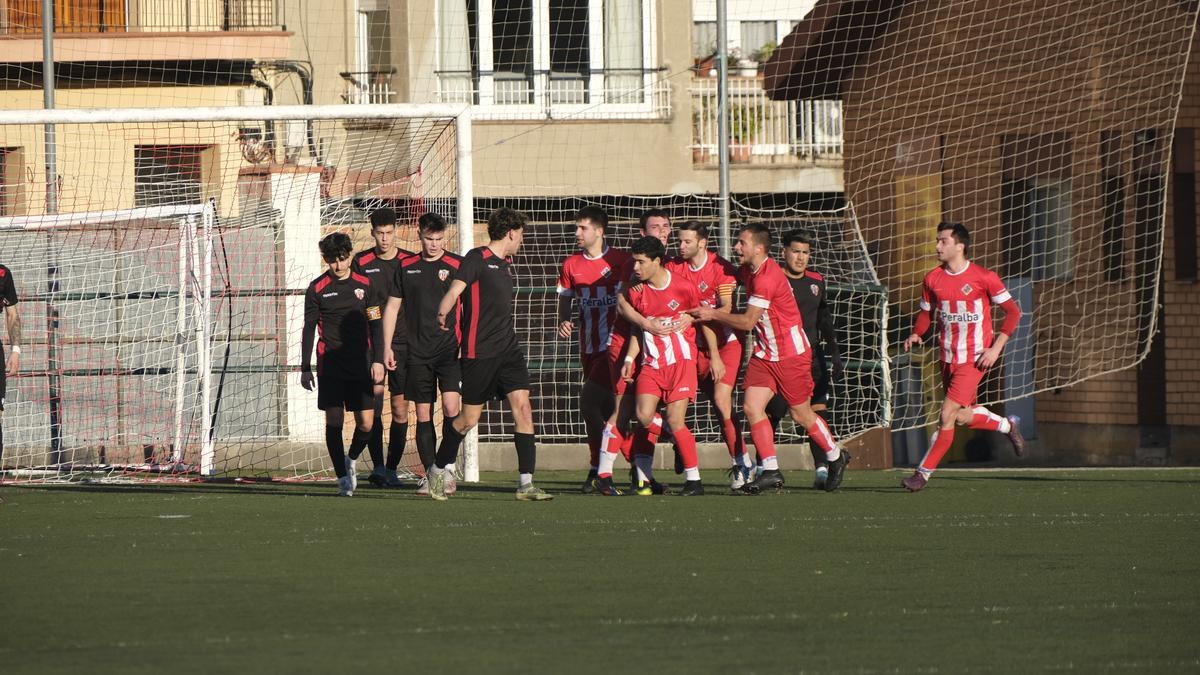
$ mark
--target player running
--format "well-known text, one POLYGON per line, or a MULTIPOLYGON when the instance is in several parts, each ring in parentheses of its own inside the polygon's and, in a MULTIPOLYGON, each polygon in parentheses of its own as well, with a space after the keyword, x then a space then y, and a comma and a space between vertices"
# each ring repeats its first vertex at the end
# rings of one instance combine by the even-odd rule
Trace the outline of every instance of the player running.
POLYGON ((784 481, 775 452, 774 431, 765 412, 766 405, 776 393, 783 395, 793 419, 808 431, 810 438, 824 450, 830 471, 824 489, 832 492, 840 486, 844 469, 850 458, 849 453, 841 449, 823 420, 813 412, 809 402, 813 387, 811 359, 812 351, 802 326, 799 312, 786 277, 776 262, 768 256, 772 235, 766 225, 751 223, 741 229, 735 248, 740 264, 748 298, 744 312, 726 313, 710 307, 701 307, 691 312, 699 321, 716 321, 736 330, 754 330, 756 335, 755 351, 745 374, 743 408, 750 427, 751 439, 761 459, 763 473, 743 486, 743 492, 756 495, 765 489, 781 489, 784 481))
POLYGON ((339 496, 352 496, 357 484, 353 460, 345 454, 342 432, 345 409, 353 412, 356 425, 350 448, 350 456, 357 456, 366 445, 374 423, 373 386, 382 382, 384 377, 381 306, 386 299, 380 287, 372 285, 369 278, 351 270, 352 242, 347 234, 336 232, 320 240, 319 248, 328 268, 326 272, 312 281, 306 291, 301 360, 301 385, 310 392, 315 382, 310 362, 316 333, 318 409, 325 411, 327 449, 339 482, 339 496))
POLYGON ((11 270, 4 265, 0 265, 0 310, 5 317, 7 335, 10 345, 10 354, 6 361, 2 342, 0 342, 0 466, 2 466, 3 452, 3 416, 5 405, 7 378, 17 374, 21 349, 21 320, 17 309, 18 299, 15 283, 11 270))
MULTIPOLYGON (((426 213, 418 219, 421 253, 401 260, 384 315, 384 341, 390 346, 390 330, 394 319, 402 309, 409 338, 406 363, 403 354, 385 353, 385 364, 389 370, 405 369, 405 398, 416 405, 416 443, 419 457, 427 477, 436 460, 437 438, 432 415, 434 398, 440 390, 444 429, 459 414, 461 403, 461 371, 458 357, 459 345, 458 330, 442 331, 437 319, 438 304, 450 287, 452 278, 461 266, 462 257, 444 250, 447 222, 438 214, 426 213)), ((447 468, 445 492, 450 495, 456 491, 455 465, 451 463, 447 468)), ((416 494, 428 495, 428 479, 422 477, 416 494)), ((459 308, 456 304, 450 322, 457 327, 459 308)))
POLYGON ((1017 327, 1021 310, 995 273, 969 261, 965 256, 970 244, 970 234, 962 224, 942 223, 938 225, 936 251, 940 264, 924 277, 920 309, 912 333, 904 342, 905 351, 920 343, 936 317, 938 322, 936 331, 945 397, 940 416, 940 428, 933 434, 930 447, 914 474, 901 482, 912 493, 923 489, 952 443, 956 424, 966 425, 973 429, 996 431, 1007 435, 1017 456, 1023 456, 1024 440, 1019 428, 1019 419, 1014 416, 1002 417, 981 406, 974 406, 978 387, 986 370, 997 362, 1005 345, 1017 327), (999 333, 993 336, 991 308, 996 304, 1004 311, 1004 320, 999 333))
MULTIPOLYGON (((839 379, 843 370, 843 362, 834 329, 832 316, 827 299, 825 278, 810 267, 813 240, 811 236, 799 230, 792 230, 783 236, 784 270, 802 318, 802 323, 812 351, 812 374, 814 386, 810 401, 811 409, 829 425, 828 399, 832 382, 839 379), (826 363, 826 349, 832 364, 832 368, 826 363)), ((813 456, 815 470, 814 489, 823 489, 828 476, 828 468, 824 454, 815 443, 810 443, 809 447, 813 456)), ((767 406, 767 413, 775 430, 782 418, 788 414, 788 406, 783 397, 776 395, 767 406)))
POLYGON ((585 379, 579 397, 580 410, 584 420, 590 457, 590 470, 581 490, 585 494, 594 491, 605 425, 613 410, 612 373, 608 356, 609 339, 617 318, 617 299, 622 287, 621 272, 627 268, 629 257, 627 253, 608 247, 604 240, 609 218, 603 209, 588 205, 577 212, 575 238, 580 251, 564 259, 557 286, 558 297, 558 336, 568 340, 577 325, 571 320, 573 300, 578 306, 579 351, 585 379))
MULTIPOLYGON (((390 394, 391 420, 386 461, 383 452, 383 436, 382 413, 385 388, 383 384, 374 385, 374 415, 376 420, 367 447, 374 467, 367 480, 377 487, 398 487, 402 484, 396 473, 405 448, 408 426, 408 403, 404 394, 406 369, 390 369, 387 374, 387 389, 390 394)), ((397 216, 392 208, 380 208, 370 214, 371 234, 376 246, 358 253, 354 258, 352 269, 368 278, 385 296, 389 295, 401 260, 413 254, 395 246, 397 216)), ((385 330, 385 339, 392 340, 387 345, 400 359, 402 365, 406 348, 406 333, 403 314, 389 321, 385 330), (392 329, 387 338, 388 328, 392 329)), ((359 456, 351 452, 350 459, 356 461, 359 456)))
POLYGON ((484 404, 498 397, 507 397, 513 419, 520 477, 515 499, 523 501, 545 501, 554 497, 533 485, 536 457, 536 439, 529 395, 530 381, 526 360, 515 332, 513 312, 514 283, 510 259, 520 248, 527 219, 524 214, 508 208, 499 208, 488 219, 489 244, 472 250, 464 258, 438 308, 437 319, 443 330, 455 331, 454 314, 459 298, 463 297, 461 317, 462 337, 462 409, 451 425, 446 425, 430 480, 429 493, 434 500, 446 500, 446 467, 454 462, 465 435, 478 424, 484 404))

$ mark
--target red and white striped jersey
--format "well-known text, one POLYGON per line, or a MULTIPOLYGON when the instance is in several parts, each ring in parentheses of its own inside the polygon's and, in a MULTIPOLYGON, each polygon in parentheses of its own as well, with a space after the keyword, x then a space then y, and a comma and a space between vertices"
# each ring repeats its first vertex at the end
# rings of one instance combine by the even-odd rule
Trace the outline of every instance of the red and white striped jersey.
MULTIPOLYGON (((668 280, 662 288, 656 288, 645 282, 633 286, 628 292, 628 301, 642 316, 654 320, 678 321, 684 312, 699 307, 699 297, 695 286, 679 275, 668 272, 668 280)), ((686 329, 666 336, 658 336, 644 331, 642 337, 642 365, 656 369, 683 361, 694 361, 696 357, 696 329, 690 323, 686 329)))
POLYGON ((580 352, 585 355, 606 351, 617 314, 617 301, 622 285, 621 271, 625 269, 628 253, 606 247, 599 257, 591 258, 581 251, 564 259, 557 287, 559 297, 575 297, 579 310, 580 352))
POLYGON ((742 267, 742 275, 748 297, 748 305, 763 308, 763 312, 754 328, 756 338, 754 356, 767 361, 782 361, 809 352, 810 346, 804 330, 800 313, 786 275, 773 259, 767 258, 757 270, 742 267))
POLYGON ((943 362, 951 364, 973 363, 980 354, 992 344, 993 328, 990 309, 993 304, 998 305, 1010 300, 1011 296, 995 272, 969 262, 967 268, 954 275, 940 265, 925 276, 920 307, 925 312, 936 308, 937 326, 937 338, 943 362))
MULTIPOLYGON (((686 279, 697 287, 701 306, 718 307, 721 291, 731 292, 738 282, 737 269, 729 262, 713 252, 709 251, 703 264, 694 268, 691 263, 681 258, 675 258, 667 263, 668 269, 686 279)), ((715 322, 711 322, 719 345, 737 338, 731 328, 715 322)), ((706 347, 706 343, 700 341, 701 348, 706 347)))

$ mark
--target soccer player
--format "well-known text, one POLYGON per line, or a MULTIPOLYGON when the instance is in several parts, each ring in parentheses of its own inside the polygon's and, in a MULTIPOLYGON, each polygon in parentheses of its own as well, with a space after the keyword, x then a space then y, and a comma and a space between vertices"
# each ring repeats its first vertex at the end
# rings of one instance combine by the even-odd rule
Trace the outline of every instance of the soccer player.
MULTIPOLYGON (((685 483, 679 494, 686 496, 697 496, 705 494, 699 472, 696 442, 686 425, 686 410, 697 391, 696 330, 690 321, 679 322, 683 314, 700 306, 700 295, 695 285, 682 275, 672 272, 664 265, 665 247, 657 237, 647 236, 634 243, 630 250, 634 271, 639 283, 625 291, 619 305, 628 320, 636 324, 641 317, 667 327, 680 326, 665 336, 646 331, 641 334, 641 366, 636 379, 636 416, 642 428, 648 429, 655 424, 660 401, 666 405, 667 422, 678 445, 684 466, 685 483), (638 316, 629 315, 628 309, 636 311, 638 316)), ((635 456, 639 473, 650 476, 653 456, 643 453, 635 456)), ((719 354, 718 338, 706 325, 702 328, 711 354, 719 354)), ((611 491, 611 466, 608 478, 601 478, 602 491, 611 491)))
MULTIPOLYGON (((731 460, 729 472, 731 489, 739 490, 749 478, 752 463, 746 453, 739 420, 733 415, 732 396, 743 354, 742 343, 735 332, 726 326, 715 323, 713 327, 719 349, 715 357, 709 350, 706 341, 700 341, 698 359, 700 386, 710 396, 731 460)), ((667 264, 668 269, 686 279, 698 289, 701 305, 729 312, 732 306, 732 295, 737 283, 737 272, 732 264, 707 248, 707 226, 694 220, 681 224, 677 231, 680 258, 667 264)))
POLYGON ((356 425, 350 448, 350 455, 360 454, 366 445, 375 420, 373 406, 374 385, 382 382, 384 377, 381 308, 385 298, 379 286, 373 286, 368 278, 351 270, 352 243, 349 236, 340 232, 331 234, 320 240, 319 249, 329 269, 310 283, 306 291, 301 360, 301 385, 310 392, 314 384, 311 362, 315 333, 320 333, 316 343, 318 408, 325 412, 327 449, 339 482, 339 496, 352 496, 357 484, 352 460, 345 454, 342 433, 345 409, 353 412, 356 425))
MULTIPOLYGON (((829 425, 828 398, 832 382, 840 378, 844 367, 828 302, 824 277, 810 267, 813 241, 811 236, 801 230, 792 230, 783 236, 784 270, 801 315, 804 329, 812 350, 812 364, 814 387, 810 402, 812 410, 829 425), (832 369, 826 362, 826 348, 832 363, 832 369)), ((829 474, 824 454, 815 443, 809 443, 814 460, 815 474, 814 489, 822 489, 829 474)), ((787 402, 777 394, 768 405, 767 412, 774 429, 788 412, 787 402)))
MULTIPOLYGON (((408 425, 408 403, 404 395, 406 368, 390 369, 387 374, 387 388, 390 393, 391 420, 386 463, 383 452, 383 437, 382 412, 384 393, 384 384, 374 386, 374 415, 376 420, 367 447, 374 468, 367 480, 378 487, 399 487, 401 483, 396 472, 405 448, 408 425)), ((354 256, 352 269, 368 278, 386 297, 396 277, 400 261, 413 254, 395 246, 397 218, 394 209, 382 208, 370 213, 371 233, 376 245, 354 256)), ((389 347, 398 357, 401 364, 405 363, 406 335, 403 314, 392 320, 388 327, 392 328, 389 347)), ((351 452, 350 459, 355 462, 359 457, 351 452)))
POLYGON ((915 320, 913 332, 904 342, 905 352, 920 343, 936 318, 938 343, 945 397, 940 416, 940 428, 933 435, 931 445, 914 474, 901 482, 910 493, 922 490, 952 443, 956 424, 966 425, 973 429, 996 431, 1007 435, 1017 456, 1023 456, 1024 444, 1017 417, 1002 417, 974 404, 978 387, 986 370, 997 362, 1005 345, 1017 327, 1021 310, 995 273, 969 261, 966 256, 970 243, 970 232, 960 223, 942 223, 938 225, 936 250, 940 265, 925 275, 919 312, 915 320), (998 305, 1004 312, 1004 320, 999 333, 993 336, 991 305, 998 305))
MULTIPOLYGON (((405 368, 405 397, 415 405, 417 421, 416 442, 419 458, 428 475, 436 460, 437 439, 432 415, 433 401, 440 390, 443 415, 443 427, 450 424, 459 413, 461 405, 461 371, 458 358, 459 346, 458 331, 442 331, 437 319, 438 304, 450 287, 452 278, 461 266, 462 257, 445 250, 447 223, 440 215, 426 212, 418 220, 421 253, 402 259, 384 314, 384 341, 389 344, 389 329, 403 302, 409 340, 407 363, 399 362, 399 357, 391 353, 385 354, 385 365, 390 369, 405 368)), ((452 495, 456 488, 454 467, 447 465, 446 492, 452 495)), ((416 494, 428 495, 428 479, 422 478, 416 494)), ((457 326, 459 308, 456 304, 450 322, 457 326)))
POLYGON ((774 431, 765 412, 766 405, 776 393, 783 395, 794 420, 807 430, 810 438, 823 449, 830 470, 824 489, 832 492, 840 486, 845 466, 850 458, 849 453, 840 448, 824 421, 814 413, 809 403, 813 387, 811 359, 812 351, 802 326, 799 312, 785 274, 768 254, 771 242, 770 230, 764 225, 752 222, 741 230, 735 247, 748 297, 746 309, 740 313, 726 313, 710 307, 701 307, 691 312, 699 321, 716 321, 737 330, 755 330, 756 346, 745 375, 743 407, 750 429, 751 439, 762 461, 763 473, 743 486, 743 492, 756 495, 765 489, 780 489, 784 483, 775 452, 774 431))
POLYGON ((629 255, 607 246, 604 240, 609 218, 604 210, 595 206, 586 206, 577 212, 575 237, 580 250, 563 261, 557 287, 558 297, 558 336, 568 340, 576 327, 571 317, 572 301, 578 304, 580 357, 585 377, 579 398, 579 405, 585 423, 590 459, 590 470, 581 490, 585 494, 594 491, 599 462, 599 455, 606 422, 611 415, 614 401, 611 384, 612 374, 608 354, 609 339, 617 316, 617 300, 622 284, 621 272, 627 268, 629 255))
POLYGON ((545 501, 554 497, 532 484, 536 461, 536 441, 529 394, 530 382, 526 360, 515 332, 513 310, 514 283, 510 259, 520 248, 527 219, 524 214, 509 208, 500 208, 490 214, 488 221, 489 244, 472 250, 466 256, 438 307, 437 319, 443 330, 455 331, 453 319, 457 302, 462 296, 461 331, 462 408, 459 415, 444 430, 429 484, 430 497, 445 501, 446 467, 456 460, 459 448, 466 434, 478 424, 483 407, 489 401, 502 396, 508 400, 513 419, 520 477, 515 499, 523 501, 545 501))
POLYGON ((10 354, 6 362, 2 341, 0 344, 0 461, 3 457, 3 415, 5 404, 7 377, 16 375, 18 370, 21 335, 21 322, 17 308, 18 300, 14 279, 10 269, 0 263, 0 310, 5 316, 7 336, 10 343, 10 354))

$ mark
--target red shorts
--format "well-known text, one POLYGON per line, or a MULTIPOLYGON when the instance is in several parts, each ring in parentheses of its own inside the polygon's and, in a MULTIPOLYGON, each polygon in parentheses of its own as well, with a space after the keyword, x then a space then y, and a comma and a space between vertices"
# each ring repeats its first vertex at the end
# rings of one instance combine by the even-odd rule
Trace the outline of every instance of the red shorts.
MULTIPOLYGON (((735 386, 742 358, 742 343, 738 340, 731 340, 720 346, 719 355, 725 367, 725 373, 720 381, 731 387, 735 386)), ((699 354, 697 362, 699 377, 708 392, 715 385, 711 380, 711 360, 707 351, 698 349, 699 354)))
POLYGON ((695 361, 683 360, 657 369, 641 366, 636 379, 636 394, 640 396, 644 394, 657 396, 662 402, 669 404, 676 401, 686 399, 691 400, 695 398, 697 387, 697 371, 695 361))
MULTIPOLYGON (((622 378, 621 373, 624 366, 627 337, 614 332, 611 336, 606 356, 609 373, 606 382, 615 396, 624 395, 630 383, 622 378)), ((634 371, 634 380, 636 381, 640 365, 636 365, 634 371)))
POLYGON ((590 354, 581 354, 581 360, 585 381, 594 383, 601 386, 606 389, 611 388, 611 368, 607 351, 590 354))
POLYGON ((946 398, 963 406, 971 407, 975 402, 979 385, 984 375, 973 363, 951 364, 943 363, 942 370, 943 383, 946 398))
POLYGON ((762 387, 782 396, 789 406, 809 402, 814 386, 811 363, 811 353, 807 353, 781 361, 769 361, 756 357, 751 358, 744 378, 743 387, 747 389, 754 387, 762 387))

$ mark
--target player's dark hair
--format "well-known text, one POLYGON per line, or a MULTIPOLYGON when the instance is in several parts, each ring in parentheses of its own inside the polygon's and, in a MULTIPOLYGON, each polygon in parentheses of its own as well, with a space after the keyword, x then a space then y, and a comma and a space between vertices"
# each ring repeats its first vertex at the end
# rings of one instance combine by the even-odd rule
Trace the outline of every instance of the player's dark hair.
POLYGON ((803 230, 795 229, 784 234, 782 240, 782 244, 784 248, 788 248, 794 243, 801 243, 812 247, 814 243, 814 237, 808 232, 803 230))
POLYGON ((659 208, 654 208, 643 212, 639 217, 639 223, 640 229, 644 232, 649 219, 655 217, 660 217, 665 218, 670 222, 670 216, 666 210, 659 208))
POLYGON ((332 262, 349 256, 354 248, 350 237, 346 234, 342 232, 334 232, 321 239, 319 243, 319 248, 323 259, 327 262, 332 262))
POLYGON ((704 240, 708 239, 708 227, 707 225, 696 220, 688 220, 677 226, 678 231, 694 231, 697 235, 698 239, 704 240))
POLYGON ((971 237, 967 228, 960 223, 945 222, 941 222, 938 227, 938 233, 947 230, 951 232, 951 235, 956 241, 964 246, 964 254, 969 249, 971 241, 971 237))
POLYGON ((446 220, 441 216, 435 213, 428 212, 421 215, 418 220, 418 229, 420 233, 436 233, 446 231, 448 226, 446 220))
POLYGON ((650 259, 656 259, 660 260, 665 257, 666 250, 664 244, 657 237, 649 236, 645 236, 635 241, 630 248, 630 255, 643 255, 650 259))
POLYGON ((370 221, 372 229, 383 226, 395 226, 397 222, 397 216, 395 211, 390 208, 380 208, 370 213, 370 221))
POLYGON ((606 230, 608 225, 609 219, 607 214, 602 208, 595 206, 585 206, 578 211, 575 217, 575 221, 588 220, 596 227, 602 230, 606 230))
POLYGON ((523 230, 528 220, 527 216, 523 213, 507 207, 502 207, 493 211, 488 217, 488 235, 492 241, 498 241, 504 238, 510 231, 523 230))
POLYGON ((741 228, 741 232, 751 232, 755 243, 762 245, 769 250, 771 243, 772 237, 770 228, 766 225, 762 223, 747 223, 741 228))

